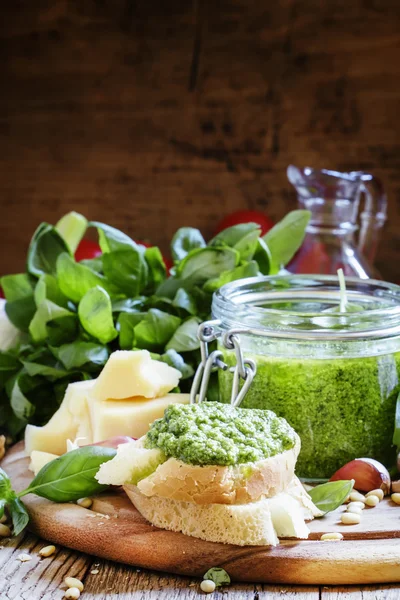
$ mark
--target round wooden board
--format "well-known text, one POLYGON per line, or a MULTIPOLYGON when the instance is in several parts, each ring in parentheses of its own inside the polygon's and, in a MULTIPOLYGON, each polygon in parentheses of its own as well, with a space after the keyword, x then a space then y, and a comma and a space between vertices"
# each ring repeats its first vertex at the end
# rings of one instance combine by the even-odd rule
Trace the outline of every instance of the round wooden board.
MULTIPOLYGON (((122 491, 96 496, 91 511, 74 504, 56 504, 33 495, 24 497, 31 519, 29 528, 46 540, 103 558, 140 567, 191 576, 202 576, 210 567, 221 566, 237 581, 294 584, 355 584, 400 582, 400 507, 386 499, 377 508, 364 510, 362 524, 355 526, 344 526, 339 523, 340 510, 309 524, 311 533, 308 541, 282 540, 278 547, 241 547, 208 542, 153 527, 139 514, 122 491), (326 531, 341 531, 346 539, 341 542, 320 542, 319 537, 326 531)), ((24 489, 32 478, 22 443, 13 447, 2 462, 2 466, 9 475, 17 491, 24 489)))

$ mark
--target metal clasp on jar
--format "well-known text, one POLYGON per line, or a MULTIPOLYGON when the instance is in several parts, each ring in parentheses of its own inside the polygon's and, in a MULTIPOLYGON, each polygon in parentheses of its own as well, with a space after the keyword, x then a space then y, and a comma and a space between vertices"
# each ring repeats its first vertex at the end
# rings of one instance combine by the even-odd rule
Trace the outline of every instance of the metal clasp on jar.
MULTIPOLYGON (((239 406, 249 389, 256 373, 256 365, 254 361, 250 359, 245 359, 240 344, 240 339, 236 332, 232 331, 223 332, 220 328, 221 321, 217 320, 211 320, 202 323, 199 327, 197 335, 200 341, 201 361, 196 371, 193 382, 190 394, 190 403, 198 403, 202 402, 206 399, 207 391, 211 374, 219 369, 226 370, 228 369, 233 372, 233 380, 230 404, 235 407, 239 406), (209 353, 209 344, 218 339, 221 338, 222 344, 226 349, 235 351, 236 363, 235 367, 230 368, 222 359, 224 354, 219 350, 215 350, 209 353), (239 386, 242 379, 243 385, 239 386)), ((245 329, 240 333, 246 333, 245 329)))

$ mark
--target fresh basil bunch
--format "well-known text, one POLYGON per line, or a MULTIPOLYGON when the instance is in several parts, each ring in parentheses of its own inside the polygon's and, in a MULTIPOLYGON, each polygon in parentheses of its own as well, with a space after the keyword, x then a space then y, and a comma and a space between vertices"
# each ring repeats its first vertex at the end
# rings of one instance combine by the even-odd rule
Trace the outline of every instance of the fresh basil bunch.
POLYGON ((309 211, 293 211, 264 236, 260 238, 260 227, 253 223, 240 224, 222 231, 207 244, 198 229, 187 227, 179 229, 173 237, 171 248, 174 264, 168 277, 161 252, 157 247, 148 248, 136 243, 124 233, 103 223, 89 222, 76 212, 65 215, 55 227, 43 222, 35 232, 29 247, 25 273, 3 276, 1 283, 7 302, 5 309, 8 317, 21 333, 21 344, 12 351, 0 353, 0 427, 6 428, 14 436, 21 432, 27 423, 45 424, 58 407, 69 383, 96 377, 112 351, 119 349, 147 349, 157 358, 180 370, 182 374, 181 391, 188 390, 199 357, 198 324, 210 316, 212 293, 225 283, 249 276, 274 274, 289 261, 301 244, 310 215, 309 211), (74 253, 88 227, 97 229, 102 256, 76 263, 74 253))

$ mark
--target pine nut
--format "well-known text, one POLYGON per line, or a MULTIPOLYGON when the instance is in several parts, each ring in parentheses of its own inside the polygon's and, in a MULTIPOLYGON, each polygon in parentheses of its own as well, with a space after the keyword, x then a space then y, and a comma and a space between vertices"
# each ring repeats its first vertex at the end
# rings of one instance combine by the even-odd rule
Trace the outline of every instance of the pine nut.
POLYGON ((378 497, 380 501, 382 501, 384 497, 384 493, 382 489, 374 489, 376 490, 372 490, 366 494, 366 498, 371 497, 369 496, 373 495, 378 497))
POLYGON ((54 554, 56 550, 56 547, 53 545, 48 545, 50 546, 43 547, 39 552, 39 556, 44 557, 48 557, 54 554))
POLYGON ((64 581, 68 588, 77 588, 81 592, 83 591, 84 587, 83 583, 78 579, 73 577, 66 577, 64 581))
POLYGON ((211 593, 215 591, 216 585, 212 580, 203 580, 200 585, 201 590, 206 593, 211 593))
POLYGON ((393 493, 391 496, 392 501, 400 505, 400 493, 393 493))
POLYGON ((18 555, 17 558, 19 560, 22 562, 27 562, 31 560, 32 558, 29 554, 25 553, 22 553, 18 555))
POLYGON ((80 596, 81 592, 80 592, 79 588, 75 587, 71 587, 65 592, 65 596, 64 597, 69 600, 78 600, 80 596))
POLYGON ((85 498, 78 499, 76 503, 80 506, 87 509, 91 507, 93 503, 93 501, 92 499, 88 497, 83 497, 85 498))
POLYGON ((11 532, 10 528, 6 525, 4 524, 0 524, 0 537, 9 537, 11 536, 11 532))
POLYGON ((397 480, 392 482, 392 492, 395 493, 400 493, 400 480, 397 480))
POLYGON ((353 513, 348 512, 344 512, 341 516, 341 522, 346 525, 355 525, 360 523, 361 519, 361 515, 360 515, 353 513))
POLYGON ((6 514, 3 514, 2 518, 1 516, 0 519, 0 524, 2 524, 6 523, 8 519, 6 514))
POLYGON ((351 507, 356 507, 362 509, 360 510, 364 510, 365 506, 364 502, 354 501, 349 504, 347 509, 349 509, 351 507))
POLYGON ((362 494, 356 491, 353 491, 350 495, 350 500, 353 501, 365 502, 365 496, 362 494))
POLYGON ((374 507, 378 505, 380 501, 378 497, 378 496, 373 495, 366 497, 366 505, 370 507, 374 507))
POLYGON ((346 512, 352 513, 360 515, 362 514, 362 510, 360 507, 356 506, 351 506, 349 505, 346 512))
POLYGON ((321 536, 320 540, 323 541, 339 541, 343 540, 343 536, 341 533, 337 532, 333 532, 329 533, 326 533, 321 536))

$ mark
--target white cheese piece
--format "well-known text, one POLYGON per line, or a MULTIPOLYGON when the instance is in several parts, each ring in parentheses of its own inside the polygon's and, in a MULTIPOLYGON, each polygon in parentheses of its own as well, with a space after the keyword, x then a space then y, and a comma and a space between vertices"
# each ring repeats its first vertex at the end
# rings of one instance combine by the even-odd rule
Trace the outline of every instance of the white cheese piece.
POLYGON ((302 507, 300 503, 287 493, 283 492, 273 497, 268 499, 273 525, 278 537, 290 537, 302 539, 307 539, 309 535, 309 530, 304 520, 302 507))
POLYGON ((12 324, 7 315, 5 311, 6 300, 0 298, 0 351, 7 351, 11 349, 16 347, 19 343, 21 338, 21 332, 12 324))
POLYGON ((119 400, 139 396, 147 398, 154 398, 163 396, 178 385, 182 373, 163 362, 153 360, 147 350, 140 351, 115 351, 110 357, 99 376, 94 387, 92 396, 99 400, 119 400))
POLYGON ((64 399, 60 407, 50 420, 45 426, 39 427, 32 425, 28 425, 25 432, 25 451, 29 456, 35 450, 49 452, 60 455, 66 452, 66 440, 78 437, 84 437, 88 438, 88 443, 92 443, 92 438, 89 414, 87 404, 87 396, 93 387, 94 380, 79 382, 68 385, 64 399), (83 429, 87 435, 82 435, 83 429))
POLYGON ((90 418, 93 436, 92 441, 97 442, 114 436, 121 435, 130 436, 135 438, 139 438, 146 434, 149 429, 149 425, 155 420, 162 417, 166 408, 171 404, 182 403, 189 403, 189 394, 171 393, 159 398, 156 398, 151 400, 141 397, 130 398, 125 400, 105 400, 101 401, 96 398, 90 397, 88 400, 90 411, 90 418))
POLYGON ((47 464, 58 457, 58 455, 46 452, 38 451, 34 450, 31 454, 31 460, 29 468, 34 474, 36 476, 43 466, 47 464))

